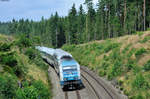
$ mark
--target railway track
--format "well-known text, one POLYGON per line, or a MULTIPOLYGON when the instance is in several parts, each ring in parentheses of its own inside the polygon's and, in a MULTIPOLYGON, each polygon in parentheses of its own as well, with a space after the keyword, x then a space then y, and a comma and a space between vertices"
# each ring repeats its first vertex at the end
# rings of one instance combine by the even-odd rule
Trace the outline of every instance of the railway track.
POLYGON ((101 97, 97 92, 93 86, 84 75, 81 74, 81 76, 84 77, 82 78, 86 80, 86 81, 92 89, 94 91, 95 95, 97 98, 98 99, 103 99, 101 97))
MULTIPOLYGON (((103 88, 103 89, 107 94, 109 97, 109 99, 116 99, 114 98, 113 98, 112 94, 107 90, 109 89, 106 89, 104 85, 95 77, 89 72, 85 69, 81 67, 81 73, 82 71, 81 75, 84 80, 85 82, 86 80, 86 82, 92 91, 95 97, 92 98, 95 99, 103 99, 102 95, 104 94, 99 94, 101 93, 97 91, 99 90, 96 90, 96 87, 100 87, 99 86, 103 88), (91 81, 88 79, 90 76, 90 80, 92 78, 94 82, 98 84, 100 86, 93 85, 91 81), (83 73, 84 71, 84 75, 83 73)), ((77 98, 75 99, 81 99, 80 93, 79 90, 75 90, 77 91, 74 91, 76 95, 77 98)), ((65 99, 69 99, 68 94, 70 93, 68 92, 64 92, 65 96, 65 99)))
POLYGON ((68 99, 68 92, 64 92, 65 96, 65 99, 68 99))
MULTIPOLYGON (((90 73, 81 67, 81 71, 85 73, 93 79, 93 81, 94 81, 100 86, 101 86, 108 95, 110 98, 110 99, 114 99, 112 95, 105 87, 101 82, 90 73)), ((91 84, 89 80, 88 80, 86 76, 84 76, 81 72, 81 77, 82 75, 83 79, 87 80, 86 81, 92 89, 94 91, 95 95, 97 98, 98 99, 102 99, 101 94, 98 93, 95 89, 94 85, 91 84)), ((97 85, 96 87, 98 87, 97 85)))
MULTIPOLYGON (((77 99, 81 99, 81 98, 80 94, 78 90, 76 90, 75 93, 76 93, 77 99)), ((68 92, 64 92, 65 99, 69 99, 68 94, 68 92)))
POLYGON ((76 90, 77 99, 81 99, 81 98, 80 94, 78 90, 76 90))

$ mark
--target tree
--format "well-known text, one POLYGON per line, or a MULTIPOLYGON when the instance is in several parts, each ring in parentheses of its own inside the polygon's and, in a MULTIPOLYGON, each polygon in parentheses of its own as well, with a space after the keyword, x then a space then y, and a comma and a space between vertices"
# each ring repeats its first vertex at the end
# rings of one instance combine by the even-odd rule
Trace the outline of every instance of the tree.
POLYGON ((69 44, 77 43, 77 35, 76 37, 77 31, 77 12, 75 6, 75 5, 74 3, 69 13, 68 18, 68 32, 69 40, 69 44))

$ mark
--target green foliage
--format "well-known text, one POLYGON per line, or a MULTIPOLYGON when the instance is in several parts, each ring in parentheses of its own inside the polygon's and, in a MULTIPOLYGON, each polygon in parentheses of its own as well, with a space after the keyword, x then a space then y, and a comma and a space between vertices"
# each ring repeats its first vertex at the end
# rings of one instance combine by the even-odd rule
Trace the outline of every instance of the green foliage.
POLYGON ((145 43, 150 40, 150 36, 146 36, 143 40, 139 41, 142 43, 145 43))
POLYGON ((0 41, 0 51, 10 51, 11 45, 13 44, 5 43, 1 43, 0 41))
POLYGON ((75 45, 71 45, 67 46, 69 45, 65 45, 61 48, 67 51, 69 51, 69 52, 74 50, 76 46, 75 45))
POLYGON ((27 68, 23 63, 21 59, 19 62, 18 60, 18 64, 14 67, 13 66, 13 70, 16 75, 16 76, 21 77, 25 76, 25 75, 27 72, 27 68))
POLYGON ((140 49, 135 52, 135 56, 138 57, 143 54, 147 52, 145 48, 142 48, 140 49))
POLYGON ((29 59, 33 60, 31 59, 35 59, 36 55, 36 50, 35 50, 32 48, 27 48, 25 52, 25 56, 26 54, 29 58, 29 59))
POLYGON ((149 87, 148 84, 148 83, 141 73, 139 75, 138 73, 132 83, 133 88, 141 89, 145 89, 149 87))
POLYGON ((41 82, 43 81, 37 81, 31 82, 31 85, 29 85, 28 81, 24 81, 26 82, 23 82, 23 88, 19 88, 16 93, 17 93, 16 99, 39 99, 37 98, 42 99, 49 99, 50 98, 50 94, 48 88, 41 82))
POLYGON ((123 49, 122 53, 124 53, 125 54, 128 50, 129 52, 129 49, 131 45, 132 44, 129 44, 123 49))
POLYGON ((133 96, 129 99, 146 99, 140 94, 136 95, 138 96, 133 96))
POLYGON ((150 59, 144 66, 144 70, 146 71, 150 71, 150 59))
POLYGON ((32 46, 32 43, 30 39, 29 38, 28 39, 26 35, 20 35, 20 36, 17 42, 15 43, 20 47, 28 47, 32 46))
POLYGON ((136 52, 136 49, 134 48, 132 48, 127 55, 128 59, 129 58, 136 52))
POLYGON ((16 96, 17 82, 16 78, 9 74, 6 73, 3 75, 0 74, 0 96, 1 96, 5 99, 12 99, 16 96))
POLYGON ((111 80, 113 80, 111 79, 121 74, 122 72, 122 63, 121 62, 117 60, 117 62, 116 60, 112 67, 112 69, 111 69, 109 74, 108 75, 108 79, 111 80))
POLYGON ((15 56, 15 52, 9 52, 11 53, 1 54, 0 55, 0 60, 1 58, 0 62, 5 65, 9 65, 9 66, 13 67, 17 65, 17 60, 15 56))
POLYGON ((132 68, 136 67, 135 61, 130 59, 128 59, 128 62, 125 66, 127 67, 127 71, 131 70, 132 68))
POLYGON ((106 53, 115 48, 119 47, 120 44, 118 43, 112 43, 106 42, 105 46, 104 47, 104 52, 106 53))
POLYGON ((140 36, 144 34, 144 32, 142 31, 137 31, 137 34, 140 36))
POLYGON ((34 86, 28 86, 30 87, 25 87, 23 90, 19 89, 18 88, 16 95, 17 93, 16 99, 38 99, 38 94, 36 88, 32 87, 34 86))
POLYGON ((42 99, 49 99, 50 94, 49 89, 41 82, 43 81, 34 81, 32 84, 36 89, 38 93, 38 97, 40 97, 42 99))

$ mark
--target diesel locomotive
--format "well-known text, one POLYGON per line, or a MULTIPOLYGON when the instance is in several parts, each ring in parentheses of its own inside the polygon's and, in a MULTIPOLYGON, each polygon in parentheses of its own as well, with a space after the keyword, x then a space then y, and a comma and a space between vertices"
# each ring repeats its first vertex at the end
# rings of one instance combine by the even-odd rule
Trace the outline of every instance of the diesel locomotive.
POLYGON ((54 49, 45 47, 37 46, 36 49, 40 51, 42 58, 48 62, 49 64, 53 66, 57 73, 60 80, 60 84, 62 88, 69 87, 69 86, 73 86, 77 87, 80 86, 81 82, 80 73, 80 66, 77 61, 73 58, 71 54, 61 49, 54 49))

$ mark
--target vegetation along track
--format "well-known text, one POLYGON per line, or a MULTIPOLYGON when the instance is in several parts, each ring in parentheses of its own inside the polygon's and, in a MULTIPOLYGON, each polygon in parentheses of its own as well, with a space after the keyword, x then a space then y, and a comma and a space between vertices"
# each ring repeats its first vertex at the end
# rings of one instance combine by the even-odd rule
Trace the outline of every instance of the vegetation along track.
MULTIPOLYGON (((92 78, 94 82, 95 82, 104 89, 105 92, 109 95, 110 99, 114 99, 110 92, 108 91, 102 83, 89 72, 87 71, 82 67, 81 66, 81 71, 85 73, 92 78)), ((94 92, 96 96, 98 99, 102 99, 101 95, 95 90, 94 85, 93 86, 89 80, 88 80, 86 76, 84 76, 81 72, 81 77, 82 75, 83 79, 85 79, 90 86, 94 92)))

